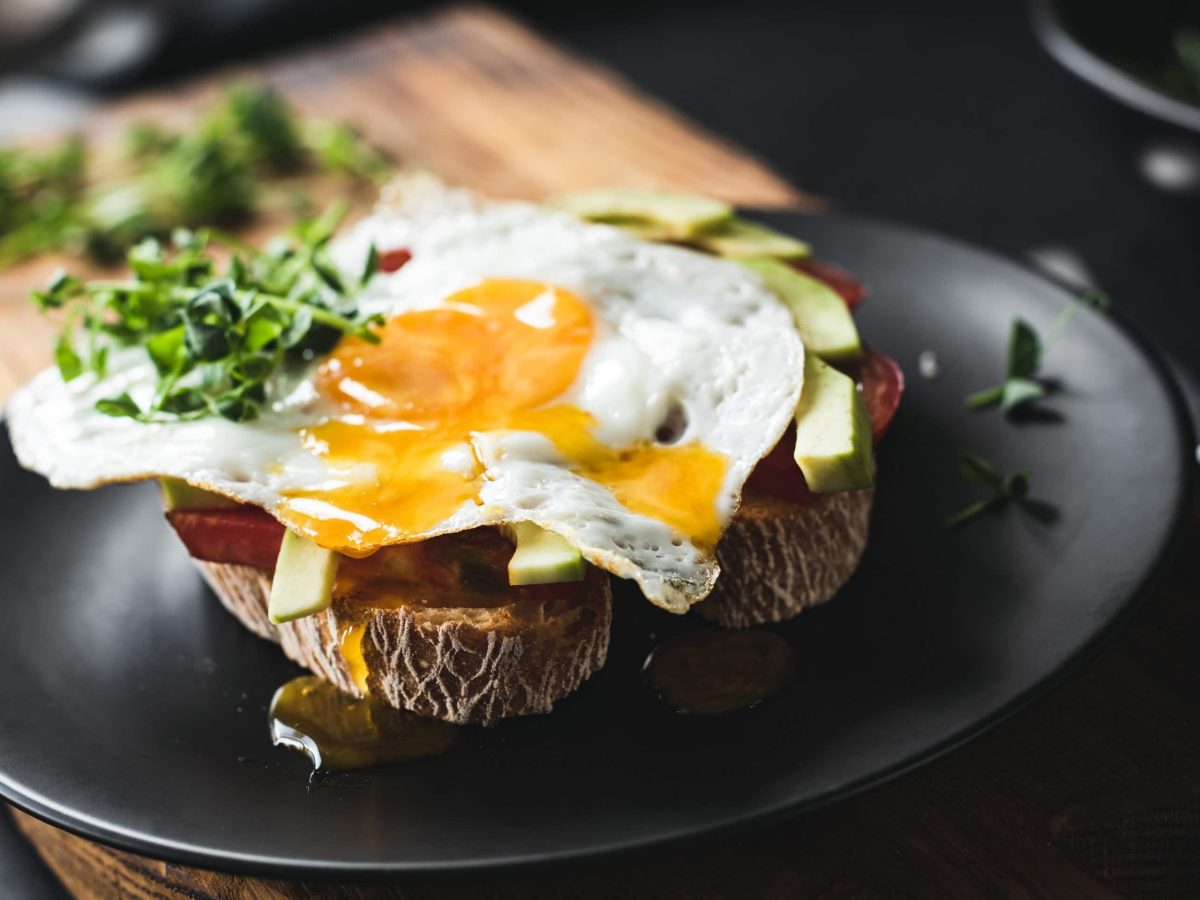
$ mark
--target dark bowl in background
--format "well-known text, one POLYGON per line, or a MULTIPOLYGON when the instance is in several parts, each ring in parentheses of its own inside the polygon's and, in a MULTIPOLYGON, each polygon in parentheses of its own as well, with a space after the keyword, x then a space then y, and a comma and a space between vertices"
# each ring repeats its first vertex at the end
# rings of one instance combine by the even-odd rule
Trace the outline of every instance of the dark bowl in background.
POLYGON ((1092 0, 1031 0, 1030 9, 1034 30, 1048 53, 1069 71, 1111 97, 1142 112, 1194 132, 1200 132, 1200 80, 1189 81, 1173 47, 1172 38, 1177 29, 1190 26, 1200 35, 1200 4, 1193 0, 1128 0, 1121 2, 1096 2, 1092 0))

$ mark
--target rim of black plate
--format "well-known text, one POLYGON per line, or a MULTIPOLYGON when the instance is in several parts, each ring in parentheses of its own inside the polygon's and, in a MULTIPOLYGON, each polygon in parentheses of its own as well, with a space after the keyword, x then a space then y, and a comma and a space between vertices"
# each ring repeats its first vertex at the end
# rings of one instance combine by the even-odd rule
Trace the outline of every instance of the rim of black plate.
POLYGON ((1094 53, 1079 42, 1065 27, 1055 8, 1054 0, 1030 0, 1030 15, 1035 33, 1045 50, 1059 63, 1070 72, 1121 103, 1154 117, 1192 131, 1200 132, 1200 107, 1175 98, 1141 81, 1094 53))
MULTIPOLYGON (((1095 634, 1038 681, 975 722, 881 770, 814 797, 647 838, 538 855, 514 855, 457 862, 340 863, 308 859, 216 852, 190 843, 149 841, 144 835, 111 828, 90 817, 74 815, 46 799, 21 793, 0 776, 0 796, 13 806, 67 832, 115 848, 174 863, 240 874, 326 881, 371 881, 391 878, 438 879, 551 870, 645 856, 760 828, 841 802, 921 768, 993 729, 1068 679, 1096 656, 1141 608, 1163 576, 1184 539, 1200 479, 1196 458, 1196 436, 1182 393, 1161 355, 1141 331, 1119 312, 1109 311, 1105 316, 1146 362, 1168 399, 1178 443, 1181 485, 1170 522, 1170 535, 1116 613, 1095 634)), ((1017 269, 1070 297, 1068 290, 1018 261, 924 229, 891 223, 870 217, 832 212, 819 217, 930 240, 958 252, 972 253, 1017 269)), ((811 218, 809 214, 785 209, 750 209, 749 214, 811 218)))

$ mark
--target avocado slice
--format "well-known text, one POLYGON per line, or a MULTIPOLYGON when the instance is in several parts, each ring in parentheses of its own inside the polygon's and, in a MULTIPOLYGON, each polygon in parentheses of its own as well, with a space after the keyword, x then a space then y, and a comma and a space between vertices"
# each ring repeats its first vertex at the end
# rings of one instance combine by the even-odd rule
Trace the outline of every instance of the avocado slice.
POLYGON ((520 522, 502 526, 502 530, 516 543, 516 548, 508 567, 510 585, 517 586, 581 581, 586 575, 586 564, 580 552, 559 535, 541 528, 531 522, 520 522))
POLYGON ((231 508, 239 505, 234 501, 221 495, 195 487, 180 479, 172 478, 160 478, 159 482, 166 511, 197 509, 231 508))
POLYGON ((811 255, 811 249, 806 243, 763 225, 733 217, 728 221, 696 237, 694 243, 707 250, 725 258, 740 259, 755 257, 771 257, 781 259, 803 259, 811 255))
POLYGON ((778 296, 790 309, 807 351, 829 362, 854 362, 862 356, 862 346, 853 318, 844 301, 829 287, 822 282, 801 273, 779 259, 757 257, 738 261, 759 275, 768 288, 778 296))
POLYGON ((289 529, 284 534, 272 582, 268 613, 271 623, 279 624, 308 616, 322 611, 330 605, 332 598, 332 589, 340 558, 336 552, 319 546, 308 539, 289 529))
POLYGON ((646 189, 612 187, 569 194, 550 199, 549 205, 591 221, 607 223, 628 227, 630 223, 647 223, 658 226, 658 230, 642 229, 642 236, 653 234, 664 240, 687 240, 730 219, 734 213, 730 204, 704 197, 646 189))
POLYGON ((805 377, 799 403, 795 411, 796 432, 795 459, 812 492, 823 493, 863 489, 873 484, 872 426, 869 414, 854 381, 810 353, 805 357, 805 377))
POLYGON ((675 240, 674 233, 671 227, 646 219, 611 218, 602 220, 592 220, 616 227, 634 237, 647 241, 663 243, 675 240))

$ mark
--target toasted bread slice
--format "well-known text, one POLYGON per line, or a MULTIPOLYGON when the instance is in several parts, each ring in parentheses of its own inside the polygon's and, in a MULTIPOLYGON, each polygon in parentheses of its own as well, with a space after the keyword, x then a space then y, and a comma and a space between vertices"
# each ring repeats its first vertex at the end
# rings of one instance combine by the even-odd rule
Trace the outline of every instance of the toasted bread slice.
MULTIPOLYGON (((504 717, 547 712, 604 664, 609 640, 612 602, 609 576, 591 568, 584 583, 499 606, 434 606, 396 602, 383 606, 364 606, 352 596, 336 593, 330 609, 277 627, 267 619, 271 574, 257 567, 194 561, 225 607, 255 634, 280 644, 288 657, 349 693, 362 696, 365 689, 395 707, 457 723, 493 724, 504 717)), ((713 594, 692 609, 704 618, 725 627, 745 627, 788 619, 832 597, 855 571, 866 545, 873 490, 820 495, 802 503, 761 493, 749 493, 717 549, 722 572, 713 594)))
POLYGON ((873 489, 818 495, 803 503, 764 494, 748 494, 717 549, 721 573, 713 593, 692 609, 702 617, 724 627, 745 627, 784 620, 831 598, 856 570, 867 542, 873 489))
POLYGON ((569 694, 604 664, 611 630, 611 593, 608 575, 591 568, 582 585, 563 586, 561 594, 489 607, 445 607, 398 603, 387 607, 364 607, 347 596, 335 594, 331 607, 320 613, 277 626, 267 618, 271 573, 249 566, 194 561, 224 606, 256 635, 279 643, 287 656, 350 694, 362 696, 364 682, 370 693, 393 706, 451 722, 490 725, 504 717, 549 712, 555 702, 569 694))

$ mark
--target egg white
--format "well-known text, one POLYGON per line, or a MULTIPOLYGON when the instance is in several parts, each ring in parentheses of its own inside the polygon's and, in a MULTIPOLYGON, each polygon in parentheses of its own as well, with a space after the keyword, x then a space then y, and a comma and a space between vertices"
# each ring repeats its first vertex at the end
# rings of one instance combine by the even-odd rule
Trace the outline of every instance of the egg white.
MULTIPOLYGON (((596 337, 566 400, 593 415, 597 439, 616 448, 661 439, 665 422, 672 443, 699 442, 729 459, 716 510, 724 525, 735 513, 743 484, 758 460, 774 447, 790 420, 802 386, 803 349, 788 312, 754 275, 740 266, 680 248, 646 243, 607 226, 591 225, 532 204, 485 202, 464 191, 425 186, 361 222, 333 245, 334 260, 348 272, 360 271, 369 247, 410 249, 413 259, 395 273, 376 275, 359 300, 364 311, 392 314, 437 307, 445 298, 486 278, 523 278, 560 286, 589 301, 597 321, 596 337)), ((96 400, 128 390, 136 399, 152 391, 156 374, 142 351, 136 348, 112 355, 109 375, 101 381, 88 374, 65 384, 55 369, 47 369, 14 395, 7 412, 14 447, 22 464, 45 475, 58 488, 91 488, 110 482, 170 476, 276 512, 286 492, 375 475, 371 466, 335 472, 300 446, 296 429, 341 414, 318 395, 312 383, 317 361, 278 376, 268 386, 269 405, 255 422, 234 423, 219 419, 149 424, 105 416, 94 410, 96 400)), ((658 520, 629 511, 604 487, 570 471, 552 443, 540 434, 508 431, 477 435, 474 450, 487 468, 479 504, 469 502, 418 538, 503 522, 530 521, 564 536, 593 563, 621 577, 634 578, 650 601, 679 612, 709 593, 719 572, 716 560, 658 520)), ((446 453, 441 463, 449 470, 471 463, 469 448, 463 458, 446 453)))

